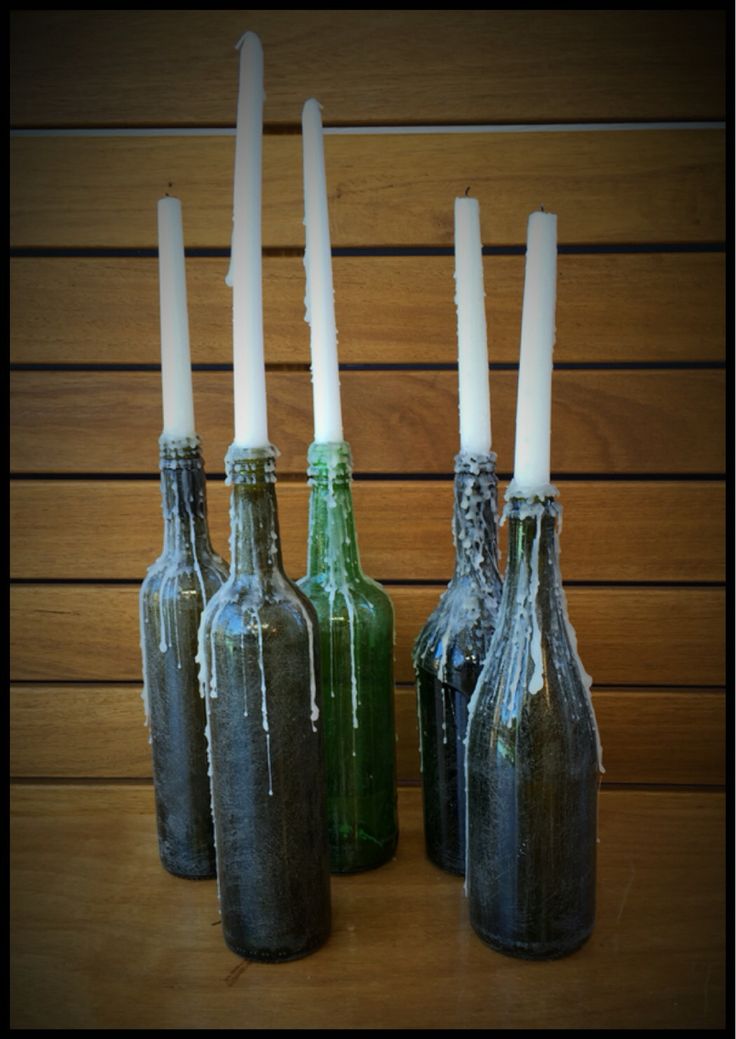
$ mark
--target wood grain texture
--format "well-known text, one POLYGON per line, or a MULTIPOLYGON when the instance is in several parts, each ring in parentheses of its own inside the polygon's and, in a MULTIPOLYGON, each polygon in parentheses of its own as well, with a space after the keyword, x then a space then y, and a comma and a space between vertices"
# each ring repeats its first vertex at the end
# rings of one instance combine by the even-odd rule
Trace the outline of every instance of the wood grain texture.
MULTIPOLYGON (((724 373, 719 370, 561 370, 553 378, 551 461, 553 473, 719 473, 724 467, 724 373)), ((161 378, 158 372, 75 371, 69 372, 18 371, 11 374, 11 470, 20 473, 72 472, 77 473, 157 472, 158 438, 161 427, 161 378)), ((341 386, 345 436, 352 446, 355 472, 372 473, 450 472, 458 441, 457 373, 452 371, 373 371, 342 371, 341 386)), ((273 371, 267 377, 269 434, 281 452, 278 473, 304 473, 307 448, 313 437, 312 395, 309 372, 273 371)), ((233 436, 232 372, 196 372, 193 378, 196 421, 210 472, 218 472, 233 436)), ((512 470, 517 372, 496 371, 491 379, 494 444, 500 472, 512 470)))
POLYGON ((715 118, 724 111, 724 20, 722 11, 529 11, 475 10, 185 11, 14 11, 12 24, 12 122, 17 125, 230 125, 234 124, 238 68, 235 44, 247 28, 261 35, 265 55, 266 123, 298 124, 303 100, 319 97, 329 123, 497 122, 502 121, 715 118))
MULTIPOLYGON (((151 777, 151 760, 139 685, 19 685, 10 688, 10 776, 58 778, 151 777)), ((725 699, 723 690, 686 689, 627 689, 594 690, 593 698, 604 754, 604 783, 722 785, 725 781, 725 699)), ((420 782, 415 687, 400 686, 396 688, 397 776, 399 784, 420 782)))
MULTIPOLYGON (((482 240, 486 244, 525 243, 529 213, 542 206, 557 214, 560 243, 711 242, 725 239, 724 131, 720 130, 641 130, 635 131, 337 136, 324 137, 332 246, 452 246, 454 231, 453 200, 469 187, 480 203, 482 240)), ((200 137, 16 138, 11 141, 11 245, 18 247, 139 247, 156 245, 156 202, 167 190, 181 198, 187 247, 229 247, 232 229, 234 137, 200 137)), ((281 134, 263 139, 263 246, 302 247, 304 242, 301 137, 281 134)))
MULTIPOLYGON (((648 362, 724 361, 725 287, 723 254, 559 255, 555 362, 648 362)), ((68 258, 17 258, 11 261, 11 361, 17 363, 143 364, 160 363, 158 264, 156 259, 68 258)), ((337 257, 332 260, 340 357, 343 363, 457 363, 454 257, 337 257)), ((310 363, 309 329, 304 320, 305 277, 302 257, 266 257, 263 264, 264 336, 270 364, 310 363)), ((232 293, 224 283, 228 258, 189 258, 186 265, 192 361, 196 364, 232 363, 232 293)), ((492 363, 518 363, 524 260, 522 256, 487 256, 484 260, 489 357, 492 363)))
MULTIPOLYGON (((723 588, 615 587, 568 587, 567 598, 571 622, 576 629, 581 658, 597 685, 723 685, 725 681, 725 593, 723 588)), ((120 681, 140 679, 138 587, 134 585, 77 584, 49 585, 21 584, 10 587, 10 679, 17 681, 120 681)), ((396 610, 396 681, 412 682, 411 646, 437 601, 444 586, 397 586, 387 586, 396 610)))
POLYGON ((525 963, 493 953, 476 938, 468 923, 462 880, 442 873, 424 859, 419 789, 400 790, 400 841, 396 859, 378 871, 332 879, 333 933, 327 944, 312 956, 277 967, 243 962, 225 948, 219 925, 215 881, 192 884, 167 875, 158 862, 151 787, 26 785, 13 789, 10 842, 14 875, 11 925, 12 1025, 17 1028, 336 1028, 552 1028, 569 1029, 716 1028, 724 1026, 724 798, 716 792, 603 791, 600 798, 597 917, 591 941, 572 957, 543 964, 525 963))
MULTIPOLYGON (((561 482, 557 485, 564 518, 561 539, 563 577, 568 581, 640 581, 709 582, 725 580, 725 484, 714 481, 696 481, 684 487, 682 481, 561 482)), ((161 493, 156 481, 12 480, 10 489, 11 577, 17 579, 141 579, 162 549, 161 493), (59 523, 59 516, 73 517, 73 522, 59 523)), ((353 502, 362 563, 366 573, 380 580, 450 580, 455 560, 451 528, 454 486, 448 481, 356 481, 353 485, 353 502)), ((305 573, 309 494, 306 482, 278 484, 279 520, 285 571, 296 580, 305 573)), ((212 544, 223 557, 229 557, 229 489, 222 480, 208 480, 208 518, 212 544)), ((507 525, 500 526, 501 566, 506 567, 507 525)), ((502 508, 507 481, 499 483, 499 504, 502 508)))

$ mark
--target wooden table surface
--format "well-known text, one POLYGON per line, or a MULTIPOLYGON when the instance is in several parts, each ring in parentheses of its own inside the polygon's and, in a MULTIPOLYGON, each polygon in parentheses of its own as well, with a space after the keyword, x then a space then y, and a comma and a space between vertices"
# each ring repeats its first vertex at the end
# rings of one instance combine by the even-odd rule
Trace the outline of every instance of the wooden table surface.
POLYGON ((84 784, 18 783, 12 791, 12 1028, 550 1028, 724 1028, 724 859, 722 790, 604 789, 601 795, 597 923, 590 942, 570 958, 535 964, 504 957, 485 947, 470 929, 462 880, 439 872, 424 858, 419 788, 400 788, 400 845, 396 859, 378 871, 333 879, 333 933, 325 947, 305 959, 281 965, 250 964, 230 952, 221 939, 215 881, 188 882, 168 875, 158 864, 151 784, 134 781, 84 784))

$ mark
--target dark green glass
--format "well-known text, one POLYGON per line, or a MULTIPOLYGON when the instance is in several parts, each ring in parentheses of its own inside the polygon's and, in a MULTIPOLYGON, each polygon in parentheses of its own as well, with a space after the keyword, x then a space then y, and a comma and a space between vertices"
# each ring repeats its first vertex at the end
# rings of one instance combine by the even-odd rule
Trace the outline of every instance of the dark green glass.
POLYGON ((577 656, 575 635, 568 619, 559 565, 556 521, 560 510, 551 497, 543 499, 511 498, 508 505, 510 552, 497 631, 470 706, 467 741, 468 846, 467 887, 471 923, 477 934, 495 950, 521 958, 548 959, 567 955, 584 943, 592 931, 595 909, 597 798, 600 774, 600 745, 590 694, 590 681, 577 656))
POLYGON ((151 744, 159 852, 163 866, 171 873, 190 878, 214 877, 215 862, 206 753, 205 705, 200 695, 196 665, 197 636, 202 608, 226 578, 227 566, 211 547, 207 522, 205 473, 198 438, 176 439, 162 436, 159 441, 164 538, 162 554, 148 570, 140 591, 140 629, 144 687, 143 694, 151 744))
POLYGON ((298 584, 314 605, 319 621, 322 675, 322 697, 327 759, 327 804, 331 870, 340 874, 378 867, 394 856, 398 839, 397 802, 396 790, 393 652, 394 642, 393 604, 381 586, 362 572, 358 553, 351 492, 351 457, 348 443, 312 443, 308 455, 311 490, 307 574, 298 584))
POLYGON ((233 952, 252 960, 285 961, 306 955, 325 942, 330 930, 330 881, 325 802, 323 727, 320 712, 318 622, 310 602, 284 574, 280 548, 275 487, 275 448, 248 449, 232 445, 225 460, 231 485, 231 565, 229 579, 207 605, 200 628, 200 675, 207 708, 213 815, 215 827, 219 901, 225 942, 233 952))
POLYGON ((454 503, 452 527, 456 561, 453 577, 415 643, 413 657, 416 679, 420 759, 422 770, 425 846, 428 859, 446 871, 462 875, 465 870, 465 741, 468 705, 495 629, 502 587, 498 566, 497 521, 497 481, 494 454, 478 455, 461 452, 455 458, 454 503))

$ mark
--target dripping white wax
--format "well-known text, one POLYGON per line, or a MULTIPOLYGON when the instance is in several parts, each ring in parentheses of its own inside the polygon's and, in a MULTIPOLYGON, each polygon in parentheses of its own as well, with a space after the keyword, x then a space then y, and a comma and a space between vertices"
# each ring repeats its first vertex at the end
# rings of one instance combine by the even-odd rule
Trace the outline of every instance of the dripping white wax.
POLYGON ((177 198, 167 196, 158 200, 158 237, 160 317, 163 413, 163 434, 173 438, 187 438, 195 435, 186 283, 181 201, 177 198))
POLYGON ((250 31, 240 39, 240 74, 237 113, 234 183, 234 204, 231 261, 228 283, 233 287, 233 335, 235 444, 246 447, 268 447, 265 369, 264 356, 261 254, 261 209, 263 90, 263 54, 260 39, 250 31))
POLYGON ((303 105, 302 122, 304 194, 305 215, 304 219, 306 244, 304 262, 306 275, 305 318, 310 326, 314 423, 314 441, 320 443, 342 442, 343 437, 331 253, 321 113, 318 100, 310 99, 303 105))
POLYGON ((473 454, 486 454, 492 449, 486 318, 479 208, 477 199, 465 197, 455 199, 455 268, 459 380, 460 450, 473 454))
POLYGON ((552 357, 555 335, 557 244, 557 215, 540 211, 531 214, 528 223, 527 248, 521 331, 520 361, 517 400, 514 481, 517 496, 543 496, 550 480, 551 383, 552 377, 552 357))

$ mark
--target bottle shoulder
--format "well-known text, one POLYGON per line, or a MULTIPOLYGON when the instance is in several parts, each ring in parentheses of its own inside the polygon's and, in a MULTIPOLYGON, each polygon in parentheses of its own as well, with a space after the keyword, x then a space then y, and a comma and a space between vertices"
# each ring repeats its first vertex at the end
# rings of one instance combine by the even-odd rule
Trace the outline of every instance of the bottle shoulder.
POLYGON ((492 643, 484 666, 479 676, 470 707, 475 741, 480 737, 480 746, 502 734, 515 733, 514 738, 527 740, 537 753, 544 753, 544 746, 581 738, 592 746, 597 742, 597 727, 590 692, 590 682, 570 644, 546 632, 542 634, 539 650, 535 650, 531 641, 501 628, 492 643))
POLYGON ((201 553, 196 556, 180 552, 169 552, 163 554, 148 568, 141 585, 141 595, 148 596, 160 594, 165 588, 169 595, 179 592, 183 594, 204 589, 206 598, 210 598, 222 585, 228 577, 228 565, 215 553, 201 553))
POLYGON ((296 584, 280 571, 276 570, 264 579, 263 575, 230 575, 209 600, 203 614, 203 627, 210 629, 217 627, 232 633, 251 631, 255 619, 272 637, 289 634, 300 628, 311 633, 319 621, 312 604, 296 584))
POLYGON ((431 670, 437 670, 443 657, 457 668, 462 667, 464 661, 476 664, 484 659, 497 625, 501 598, 501 587, 488 589, 469 578, 454 578, 448 585, 417 638, 414 651, 415 662, 431 670))
POLYGON ((306 575, 297 582, 299 588, 314 604, 325 603, 332 607, 343 607, 393 618, 393 603, 389 595, 379 583, 361 573, 346 575, 340 579, 336 579, 325 573, 314 575, 306 575))
POLYGON ((297 583, 300 590, 307 596, 322 620, 334 615, 357 616, 368 620, 375 625, 383 624, 388 630, 393 629, 394 617, 394 607, 391 598, 384 588, 375 581, 363 575, 347 578, 342 581, 332 580, 323 574, 303 577, 297 583))

